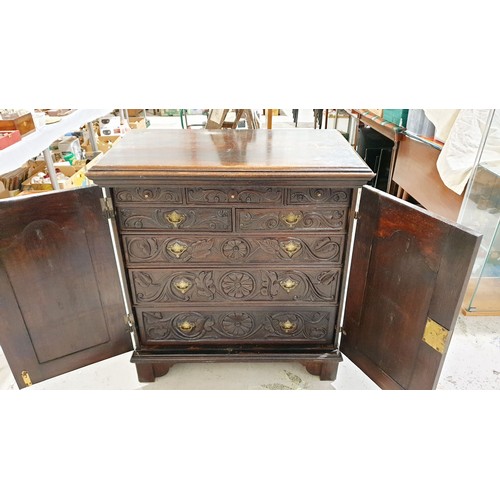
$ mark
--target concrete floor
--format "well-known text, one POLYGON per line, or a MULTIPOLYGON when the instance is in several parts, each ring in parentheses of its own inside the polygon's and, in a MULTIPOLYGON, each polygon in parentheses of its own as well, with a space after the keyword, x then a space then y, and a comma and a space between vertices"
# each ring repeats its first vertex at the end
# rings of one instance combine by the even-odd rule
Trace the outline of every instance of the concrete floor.
MULTIPOLYGON (((293 363, 248 363, 244 364, 216 363, 179 364, 172 367, 169 373, 155 382, 143 384, 138 382, 134 365, 130 363, 130 352, 32 386, 25 390, 95 389, 133 390, 137 389, 150 390, 183 389, 241 390, 379 390, 375 384, 344 356, 335 382, 323 381, 308 373, 302 365, 293 363)), ((461 315, 458 320, 437 388, 441 390, 485 390, 500 389, 500 316, 465 316, 461 315)), ((17 386, 3 354, 0 349, 0 390, 17 390, 17 386)), ((179 117, 148 116, 151 128, 181 128, 179 117)), ((284 110, 287 115, 273 117, 273 128, 293 126, 290 110, 284 110)), ((299 127, 313 127, 312 110, 299 110, 299 127)), ((262 123, 265 128, 265 116, 262 123)))

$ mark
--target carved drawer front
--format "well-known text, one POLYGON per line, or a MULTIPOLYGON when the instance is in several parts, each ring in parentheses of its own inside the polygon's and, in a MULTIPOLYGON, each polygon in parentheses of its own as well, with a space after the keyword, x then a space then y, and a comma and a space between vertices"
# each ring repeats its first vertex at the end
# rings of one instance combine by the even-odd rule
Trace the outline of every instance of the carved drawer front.
POLYGON ((316 188, 291 188, 288 192, 288 197, 287 202, 290 204, 319 204, 342 205, 350 205, 352 189, 332 188, 326 188, 318 187, 316 188))
POLYGON ((181 204, 183 200, 182 196, 183 188, 151 187, 119 187, 113 189, 113 194, 116 205, 117 204, 136 202, 160 203, 175 204, 181 204))
POLYGON ((337 308, 319 309, 284 308, 277 311, 272 309, 268 310, 208 310, 195 309, 171 310, 137 309, 137 316, 140 328, 141 344, 153 346, 175 344, 254 344, 252 345, 275 343, 291 344, 296 343, 323 344, 332 342, 337 308))
POLYGON ((199 204, 241 203, 264 204, 282 204, 284 197, 283 193, 285 189, 278 187, 261 187, 257 186, 235 187, 220 187, 214 186, 212 187, 201 187, 187 188, 186 193, 187 203, 199 204))
POLYGON ((334 263, 339 264, 343 261, 345 235, 341 234, 309 234, 303 235, 261 236, 249 238, 244 238, 238 235, 212 236, 207 235, 194 237, 189 234, 181 237, 162 234, 149 235, 125 235, 123 238, 126 262, 130 265, 140 265, 177 266, 182 263, 199 264, 210 263, 226 265, 246 263, 251 264, 292 263, 334 263))
POLYGON ((231 209, 205 208, 194 208, 163 206, 127 206, 127 207, 117 207, 117 216, 122 230, 133 229, 133 230, 150 229, 180 232, 186 231, 201 230, 216 232, 229 232, 232 228, 232 222, 231 209))
POLYGON ((279 210, 239 209, 236 210, 236 227, 241 231, 247 232, 254 231, 268 231, 270 232, 281 231, 309 230, 314 231, 325 230, 332 231, 344 231, 346 227, 348 208, 341 207, 329 209, 301 209, 293 207, 279 210))
POLYGON ((328 267, 305 270, 288 269, 268 271, 264 270, 230 269, 207 269, 203 270, 183 269, 162 270, 156 269, 130 270, 130 279, 132 290, 132 299, 136 305, 196 302, 200 303, 215 302, 296 302, 333 303, 337 302, 341 268, 328 267))

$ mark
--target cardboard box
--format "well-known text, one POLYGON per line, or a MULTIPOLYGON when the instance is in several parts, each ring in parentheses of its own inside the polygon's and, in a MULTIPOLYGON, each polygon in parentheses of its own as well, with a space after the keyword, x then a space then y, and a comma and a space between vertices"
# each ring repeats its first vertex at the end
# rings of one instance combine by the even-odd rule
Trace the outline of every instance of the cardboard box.
POLYGON ((146 122, 145 118, 129 118, 129 125, 131 129, 145 129, 146 127, 146 122))
POLYGON ((97 141, 97 146, 100 152, 106 153, 121 137, 122 136, 108 136, 104 137, 100 136, 97 141))
POLYGON ((142 109, 127 109, 127 111, 129 118, 134 117, 139 117, 143 116, 144 112, 144 110, 142 109))
POLYGON ((20 191, 19 189, 15 190, 10 190, 12 191, 7 190, 3 183, 3 182, 0 181, 0 199, 5 199, 7 198, 16 196, 20 191))
MULTIPOLYGON (((86 160, 76 160, 73 165, 68 165, 67 162, 54 163, 54 167, 57 168, 69 178, 59 183, 60 188, 63 189, 92 185, 94 182, 86 177, 86 172, 102 157, 103 153, 99 152, 92 157, 86 160)), ((48 191, 53 189, 51 184, 32 184, 31 180, 33 176, 42 171, 46 171, 46 162, 43 160, 32 160, 28 162, 28 179, 22 183, 22 191, 48 191)))
POLYGON ((0 119, 0 131, 9 131, 18 130, 22 136, 23 136, 32 132, 35 131, 35 124, 31 113, 29 113, 19 117, 10 119, 0 119))

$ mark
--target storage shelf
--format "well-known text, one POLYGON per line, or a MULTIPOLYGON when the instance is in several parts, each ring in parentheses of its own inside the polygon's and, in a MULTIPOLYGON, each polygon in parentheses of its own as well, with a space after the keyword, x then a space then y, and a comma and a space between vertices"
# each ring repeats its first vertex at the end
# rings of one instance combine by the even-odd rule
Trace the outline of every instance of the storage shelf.
POLYGON ((8 173, 20 167, 23 163, 36 156, 49 147, 53 142, 67 133, 78 129, 84 125, 113 111, 112 109, 77 109, 70 114, 64 117, 58 122, 45 125, 41 129, 24 136, 20 141, 0 151, 0 174, 8 173))

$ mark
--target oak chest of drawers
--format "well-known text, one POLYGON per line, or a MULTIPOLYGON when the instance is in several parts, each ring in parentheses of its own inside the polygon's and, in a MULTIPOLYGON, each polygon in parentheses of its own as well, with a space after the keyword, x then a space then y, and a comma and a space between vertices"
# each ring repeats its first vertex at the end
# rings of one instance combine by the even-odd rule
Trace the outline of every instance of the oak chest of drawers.
POLYGON ((353 191, 371 178, 373 173, 352 151, 342 159, 332 153, 345 143, 338 133, 325 135, 312 131, 236 131, 149 132, 137 135, 90 173, 95 182, 110 189, 124 262, 131 305, 137 327, 139 348, 133 358, 142 381, 151 381, 179 360, 296 359, 323 378, 334 379, 340 357, 333 347, 338 326, 340 296, 345 277, 345 254, 349 231, 353 191), (136 151, 146 136, 148 150, 123 157, 126 151, 136 151))
POLYGON ((0 275, 7 306, 16 303, 21 315, 9 311, 2 343, 18 381, 41 380, 130 349, 141 382, 150 382, 167 373, 172 364, 183 362, 297 361, 323 379, 335 380, 342 351, 384 388, 430 388, 435 386, 478 243, 478 237, 377 190, 362 188, 374 175, 338 131, 306 129, 251 130, 143 130, 131 131, 87 173, 97 186, 22 201, 28 209, 12 203, 0 223, 6 237, 0 243, 4 276, 0 275), (14 269, 40 259, 51 261, 56 252, 65 272, 45 268, 44 283, 55 283, 44 296, 54 304, 52 319, 34 318, 19 298, 42 295, 34 285, 25 286, 14 269), (128 340, 124 340, 123 309, 127 305, 126 317, 128 340), (113 254, 108 225, 115 237, 116 263, 113 254), (24 339, 10 349, 8 340, 17 336, 24 339), (121 296, 116 269, 121 271, 124 292, 121 296), (12 216, 21 218, 22 231, 12 223, 12 216), (70 308, 79 328, 67 319, 70 308), (26 351, 32 352, 33 362, 28 368, 26 351), (78 300, 72 300, 74 286, 79 290, 78 300), (354 243, 353 225, 358 224, 354 243))

